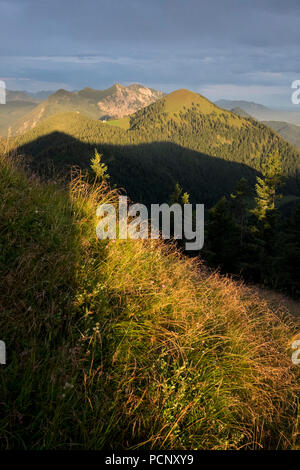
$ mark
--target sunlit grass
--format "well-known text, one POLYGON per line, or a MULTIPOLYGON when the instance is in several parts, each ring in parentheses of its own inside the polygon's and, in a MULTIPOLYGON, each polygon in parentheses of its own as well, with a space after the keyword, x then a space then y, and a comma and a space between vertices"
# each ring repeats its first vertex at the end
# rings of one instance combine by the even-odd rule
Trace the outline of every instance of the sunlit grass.
POLYGON ((70 186, 58 181, 41 182, 35 175, 28 175, 10 159, 0 157, 0 285, 0 335, 7 345, 8 364, 0 369, 0 441, 3 448, 49 449, 68 448, 100 449, 104 448, 203 449, 299 448, 298 422, 299 370, 291 361, 290 343, 298 330, 285 310, 267 302, 256 291, 206 271, 205 267, 181 255, 174 246, 157 241, 101 241, 96 238, 96 208, 99 203, 115 201, 117 193, 104 186, 89 185, 80 174, 75 175, 70 186))

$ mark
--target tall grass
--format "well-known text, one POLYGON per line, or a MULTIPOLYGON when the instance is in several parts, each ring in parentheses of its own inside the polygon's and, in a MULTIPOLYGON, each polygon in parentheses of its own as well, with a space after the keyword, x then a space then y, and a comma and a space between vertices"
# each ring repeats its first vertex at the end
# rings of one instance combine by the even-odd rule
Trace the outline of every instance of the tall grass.
POLYGON ((292 364, 290 346, 297 329, 288 312, 278 310, 255 291, 209 271, 201 264, 178 253, 175 247, 159 241, 101 241, 96 238, 96 208, 99 203, 115 201, 117 193, 104 186, 90 185, 78 174, 68 186, 54 181, 42 182, 33 175, 28 175, 9 158, 2 156, 0 163, 0 338, 6 342, 8 363, 0 368, 0 441, 2 448, 49 449, 68 448, 100 449, 104 448, 199 449, 283 449, 299 447, 299 369, 292 364))

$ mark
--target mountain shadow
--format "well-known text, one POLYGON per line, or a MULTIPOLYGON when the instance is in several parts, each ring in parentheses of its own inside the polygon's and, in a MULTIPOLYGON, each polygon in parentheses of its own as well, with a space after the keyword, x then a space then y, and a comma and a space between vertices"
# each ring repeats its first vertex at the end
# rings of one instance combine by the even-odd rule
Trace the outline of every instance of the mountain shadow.
MULTIPOLYGON (((120 188, 125 188, 131 199, 146 204, 167 202, 177 181, 184 190, 189 193, 191 202, 196 203, 202 203, 211 206, 225 194, 229 194, 234 188, 238 180, 242 177, 246 178, 253 187, 258 172, 245 164, 229 161, 213 156, 194 151, 171 142, 163 142, 141 143, 134 145, 119 145, 107 143, 86 143, 62 132, 53 132, 35 140, 18 147, 18 152, 30 158, 32 168, 37 172, 48 175, 50 167, 60 172, 68 173, 70 168, 75 165, 81 168, 88 168, 95 149, 103 155, 103 160, 108 166, 108 171, 111 177, 111 184, 115 185, 120 188)), ((294 181, 290 181, 290 193, 293 187, 295 194, 299 193, 298 186, 294 181)))

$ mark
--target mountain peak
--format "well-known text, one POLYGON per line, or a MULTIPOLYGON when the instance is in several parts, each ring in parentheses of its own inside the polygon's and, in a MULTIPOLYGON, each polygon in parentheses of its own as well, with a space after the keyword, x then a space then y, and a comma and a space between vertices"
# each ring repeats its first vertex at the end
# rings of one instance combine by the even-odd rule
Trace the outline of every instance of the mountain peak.
POLYGON ((72 92, 70 92, 62 88, 60 89, 59 89, 55 92, 51 94, 48 98, 49 99, 60 99, 66 97, 68 97, 72 95, 72 92))
POLYGON ((125 87, 125 86, 117 82, 110 88, 118 89, 122 89, 121 90, 127 87, 125 87))
POLYGON ((165 112, 177 112, 181 111, 185 109, 189 109, 195 106, 198 108, 198 111, 204 114, 209 114, 213 112, 219 114, 220 110, 210 101, 208 99, 197 93, 186 89, 178 89, 164 97, 163 99, 165 103, 165 112))
POLYGON ((52 94, 63 95, 65 94, 68 95, 72 93, 68 91, 65 89, 61 88, 59 89, 54 93, 52 94))
POLYGON ((87 86, 85 87, 81 90, 79 91, 84 92, 92 92, 96 91, 96 90, 90 87, 87 86))

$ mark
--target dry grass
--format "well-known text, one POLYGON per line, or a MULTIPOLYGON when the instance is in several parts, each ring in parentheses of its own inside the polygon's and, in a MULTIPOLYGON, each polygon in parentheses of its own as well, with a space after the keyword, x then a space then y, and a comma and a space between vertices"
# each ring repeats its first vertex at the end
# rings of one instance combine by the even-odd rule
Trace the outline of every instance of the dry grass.
POLYGON ((4 448, 87 448, 216 449, 298 448, 299 392, 299 369, 291 363, 290 343, 297 329, 285 308, 270 304, 252 289, 207 271, 202 265, 181 255, 173 246, 157 241, 98 241, 95 232, 97 204, 115 200, 117 194, 105 187, 91 186, 78 174, 68 189, 52 182, 44 183, 27 176, 7 159, 2 158, 0 164, 1 233, 0 283, 3 287, 0 298, 0 332, 8 347, 8 365, 0 371, 1 400, 0 441, 4 448))

